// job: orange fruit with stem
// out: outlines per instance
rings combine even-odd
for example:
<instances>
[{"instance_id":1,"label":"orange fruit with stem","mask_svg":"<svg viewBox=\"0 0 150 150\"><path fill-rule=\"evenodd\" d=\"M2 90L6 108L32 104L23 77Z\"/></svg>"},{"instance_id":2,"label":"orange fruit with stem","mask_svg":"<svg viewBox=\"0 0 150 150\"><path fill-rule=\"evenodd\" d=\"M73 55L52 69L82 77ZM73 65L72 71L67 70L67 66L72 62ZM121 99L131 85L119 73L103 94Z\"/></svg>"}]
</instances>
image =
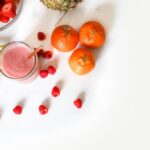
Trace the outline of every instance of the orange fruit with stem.
<instances>
[{"instance_id":1,"label":"orange fruit with stem","mask_svg":"<svg viewBox=\"0 0 150 150\"><path fill-rule=\"evenodd\" d=\"M69 65L73 72L79 75L84 75L90 72L94 69L95 65L95 59L92 53L88 50L84 48L78 48L80 49L76 49L72 54L69 59Z\"/></svg>"},{"instance_id":2,"label":"orange fruit with stem","mask_svg":"<svg viewBox=\"0 0 150 150\"><path fill-rule=\"evenodd\" d=\"M80 43L81 45L91 48L98 48L102 46L103 46L103 45L105 41L105 30L103 26L99 22L95 21L88 21L90 22L86 22L85 25L84 23L80 29L79 37Z\"/></svg>"},{"instance_id":3,"label":"orange fruit with stem","mask_svg":"<svg viewBox=\"0 0 150 150\"><path fill-rule=\"evenodd\" d=\"M59 51L64 52L68 52L72 50L77 46L79 39L79 37L77 31L75 29L68 25L64 25L56 27L52 33L51 39L51 43L53 47L57 49Z\"/></svg>"}]
</instances>

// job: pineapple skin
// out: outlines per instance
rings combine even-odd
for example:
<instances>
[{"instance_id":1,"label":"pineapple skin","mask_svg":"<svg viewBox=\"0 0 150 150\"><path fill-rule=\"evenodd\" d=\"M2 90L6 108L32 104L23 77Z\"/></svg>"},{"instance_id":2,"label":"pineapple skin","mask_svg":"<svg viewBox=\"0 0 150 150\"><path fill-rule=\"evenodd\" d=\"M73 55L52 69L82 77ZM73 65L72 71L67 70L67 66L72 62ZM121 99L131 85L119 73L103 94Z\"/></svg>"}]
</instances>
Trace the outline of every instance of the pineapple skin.
<instances>
[{"instance_id":1,"label":"pineapple skin","mask_svg":"<svg viewBox=\"0 0 150 150\"><path fill-rule=\"evenodd\" d=\"M54 9L52 10L66 11L67 11L76 7L78 3L82 2L82 0L41 0L42 3L49 8Z\"/></svg>"}]
</instances>

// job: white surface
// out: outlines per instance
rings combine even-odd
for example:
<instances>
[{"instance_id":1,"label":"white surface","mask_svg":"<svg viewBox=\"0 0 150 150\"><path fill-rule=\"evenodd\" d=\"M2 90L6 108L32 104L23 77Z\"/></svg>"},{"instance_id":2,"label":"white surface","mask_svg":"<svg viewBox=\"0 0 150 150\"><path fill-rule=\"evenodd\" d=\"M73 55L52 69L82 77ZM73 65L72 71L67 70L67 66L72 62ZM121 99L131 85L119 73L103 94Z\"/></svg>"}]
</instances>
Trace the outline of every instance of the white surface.
<instances>
[{"instance_id":1,"label":"white surface","mask_svg":"<svg viewBox=\"0 0 150 150\"><path fill-rule=\"evenodd\" d=\"M111 150L150 150L149 142L150 138L150 121L149 117L150 111L150 96L149 92L150 84L150 73L149 69L150 59L149 45L150 25L149 17L150 11L150 0L85 0L76 10L69 13L60 24L70 24L78 29L86 20L97 19L105 25L107 32L107 40L106 45L102 48L102 53L97 54L97 65L94 71L90 74L84 77L78 77L73 74L67 65L67 59L70 54L60 54L55 52L55 59L59 58L58 71L56 75L43 80L39 78L31 84L25 85L16 84L6 80L1 75L0 82L0 107L3 111L0 121L0 149L5 150L50 150L48 149L57 150ZM36 38L36 34L39 30L46 31L49 36L59 13L46 10L40 3L39 0L26 0L23 12L21 16L14 26L5 31L0 33L0 41L23 40L34 46L38 45ZM50 96L50 91L54 84L60 81L64 82L61 96L55 100L50 97L51 105L48 116L42 117L38 114L37 107L46 98ZM22 116L15 116L11 111L12 108L21 98L26 100L24 112ZM72 101L83 91L85 95L84 109L78 110L72 105ZM49 42L44 43L45 48L49 48Z\"/></svg>"}]
</instances>

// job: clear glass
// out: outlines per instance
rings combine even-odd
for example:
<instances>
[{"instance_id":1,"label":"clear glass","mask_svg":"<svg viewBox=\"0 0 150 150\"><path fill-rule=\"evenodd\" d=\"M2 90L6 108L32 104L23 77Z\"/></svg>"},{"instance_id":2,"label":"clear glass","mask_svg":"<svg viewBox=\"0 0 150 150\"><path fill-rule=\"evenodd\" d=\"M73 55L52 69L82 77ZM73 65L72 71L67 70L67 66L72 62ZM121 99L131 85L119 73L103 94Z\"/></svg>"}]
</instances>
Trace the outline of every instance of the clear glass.
<instances>
[{"instance_id":1,"label":"clear glass","mask_svg":"<svg viewBox=\"0 0 150 150\"><path fill-rule=\"evenodd\" d=\"M17 11L16 9L17 13L17 14L15 18L11 19L8 23L4 23L0 22L0 31L2 31L8 28L12 25L13 25L20 15L22 11L23 5L23 0L20 0L19 4L17 6Z\"/></svg>"},{"instance_id":2,"label":"clear glass","mask_svg":"<svg viewBox=\"0 0 150 150\"><path fill-rule=\"evenodd\" d=\"M31 54L33 52L33 48L32 48L27 44L23 42L13 41L15 42L12 42L7 44L1 49L0 54L0 70L3 75L8 78L14 80L24 82L24 83L33 81L38 76L39 72L39 63L38 56L36 55L32 56L34 57L34 64L32 68L26 75L19 78L13 77L7 74L9 73L6 73L5 68L3 66L3 58L5 54L9 49L12 45L13 46L20 44L23 46L24 46L31 50Z\"/></svg>"}]
</instances>

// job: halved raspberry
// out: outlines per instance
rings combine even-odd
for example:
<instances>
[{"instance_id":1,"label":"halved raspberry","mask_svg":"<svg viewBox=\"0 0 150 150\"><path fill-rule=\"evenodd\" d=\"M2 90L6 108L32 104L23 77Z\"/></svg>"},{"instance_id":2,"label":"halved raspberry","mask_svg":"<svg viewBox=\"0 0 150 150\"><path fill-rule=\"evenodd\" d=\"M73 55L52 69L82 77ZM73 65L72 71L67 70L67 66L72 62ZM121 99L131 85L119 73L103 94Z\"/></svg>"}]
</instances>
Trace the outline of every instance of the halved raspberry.
<instances>
[{"instance_id":1,"label":"halved raspberry","mask_svg":"<svg viewBox=\"0 0 150 150\"><path fill-rule=\"evenodd\" d=\"M18 105L13 108L13 112L18 115L20 115L22 112L22 106Z\"/></svg>"},{"instance_id":2,"label":"halved raspberry","mask_svg":"<svg viewBox=\"0 0 150 150\"><path fill-rule=\"evenodd\" d=\"M46 70L41 70L39 74L40 74L41 78L46 78L48 75L48 71Z\"/></svg>"},{"instance_id":3,"label":"halved raspberry","mask_svg":"<svg viewBox=\"0 0 150 150\"><path fill-rule=\"evenodd\" d=\"M43 32L38 32L37 36L38 40L42 41L46 39L46 34Z\"/></svg>"},{"instance_id":4,"label":"halved raspberry","mask_svg":"<svg viewBox=\"0 0 150 150\"><path fill-rule=\"evenodd\" d=\"M79 98L77 99L73 102L76 107L80 109L82 106L82 100Z\"/></svg>"},{"instance_id":5,"label":"halved raspberry","mask_svg":"<svg viewBox=\"0 0 150 150\"><path fill-rule=\"evenodd\" d=\"M53 53L50 51L46 51L43 53L43 57L49 59L52 57Z\"/></svg>"},{"instance_id":6,"label":"halved raspberry","mask_svg":"<svg viewBox=\"0 0 150 150\"><path fill-rule=\"evenodd\" d=\"M48 108L44 105L40 105L39 107L39 111L41 115L44 115L48 113Z\"/></svg>"},{"instance_id":7,"label":"halved raspberry","mask_svg":"<svg viewBox=\"0 0 150 150\"><path fill-rule=\"evenodd\" d=\"M56 86L54 87L53 88L51 92L52 96L56 97L60 95L60 89Z\"/></svg>"},{"instance_id":8,"label":"halved raspberry","mask_svg":"<svg viewBox=\"0 0 150 150\"><path fill-rule=\"evenodd\" d=\"M51 75L55 74L56 70L56 68L52 66L50 66L48 67L48 71Z\"/></svg>"},{"instance_id":9,"label":"halved raspberry","mask_svg":"<svg viewBox=\"0 0 150 150\"><path fill-rule=\"evenodd\" d=\"M5 23L9 22L10 18L4 16L0 16L0 21L4 23Z\"/></svg>"}]
</instances>

